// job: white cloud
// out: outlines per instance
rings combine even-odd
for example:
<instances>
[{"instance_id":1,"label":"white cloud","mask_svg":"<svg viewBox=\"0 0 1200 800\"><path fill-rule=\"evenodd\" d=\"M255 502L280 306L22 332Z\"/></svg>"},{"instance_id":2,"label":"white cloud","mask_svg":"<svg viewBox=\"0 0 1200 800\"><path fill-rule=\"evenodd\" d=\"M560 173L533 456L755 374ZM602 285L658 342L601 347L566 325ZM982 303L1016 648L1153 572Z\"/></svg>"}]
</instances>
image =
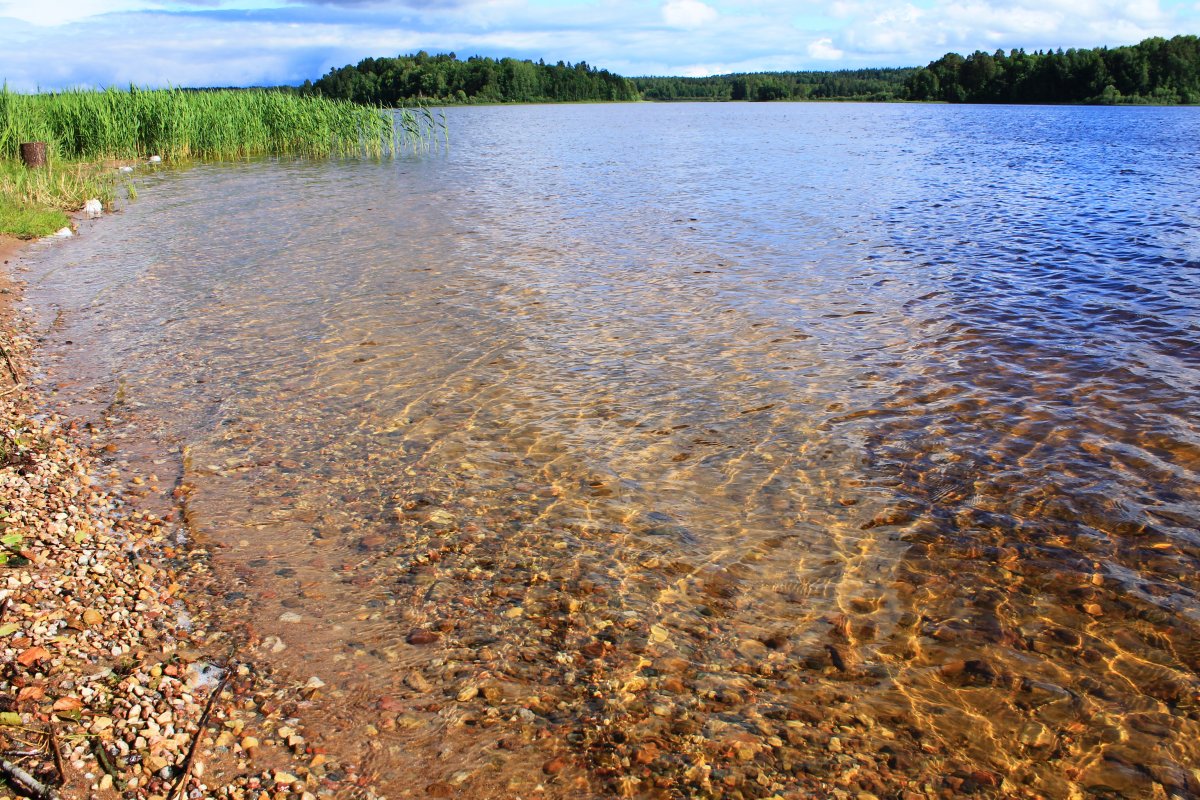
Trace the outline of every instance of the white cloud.
<instances>
[{"instance_id":1,"label":"white cloud","mask_svg":"<svg viewBox=\"0 0 1200 800\"><path fill-rule=\"evenodd\" d=\"M841 0L836 8L844 33L840 43L849 55L877 59L891 56L896 63L919 63L951 51L967 53L978 49L1015 48L1036 49L1131 44L1149 36L1190 32L1196 26L1196 14L1165 10L1158 0L957 0L939 0L925 8L892 0Z\"/></svg>"},{"instance_id":2,"label":"white cloud","mask_svg":"<svg viewBox=\"0 0 1200 800\"><path fill-rule=\"evenodd\" d=\"M844 56L844 52L834 46L832 38L824 37L810 43L807 47L807 53L811 58L819 60L839 60Z\"/></svg>"},{"instance_id":3,"label":"white cloud","mask_svg":"<svg viewBox=\"0 0 1200 800\"><path fill-rule=\"evenodd\" d=\"M716 20L719 12L699 0L667 0L662 9L663 20L672 27L691 29L702 27Z\"/></svg>"},{"instance_id":4,"label":"white cloud","mask_svg":"<svg viewBox=\"0 0 1200 800\"><path fill-rule=\"evenodd\" d=\"M64 24L115 11L127 11L148 7L148 3L137 0L57 0L53 2L23 2L19 0L0 0L0 18L16 19L36 25L47 26Z\"/></svg>"}]
</instances>

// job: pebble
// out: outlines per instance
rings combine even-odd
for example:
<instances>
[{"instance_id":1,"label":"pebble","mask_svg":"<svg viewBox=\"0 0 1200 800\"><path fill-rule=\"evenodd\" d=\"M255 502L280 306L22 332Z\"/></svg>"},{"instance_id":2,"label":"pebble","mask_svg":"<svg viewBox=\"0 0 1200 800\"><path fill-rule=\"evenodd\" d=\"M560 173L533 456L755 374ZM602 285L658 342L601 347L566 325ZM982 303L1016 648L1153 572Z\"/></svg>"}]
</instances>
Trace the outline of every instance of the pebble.
<instances>
[{"instance_id":1,"label":"pebble","mask_svg":"<svg viewBox=\"0 0 1200 800\"><path fill-rule=\"evenodd\" d=\"M405 676L404 681L407 686L417 692L422 693L427 693L433 690L432 684L420 673L416 671L411 671Z\"/></svg>"},{"instance_id":2,"label":"pebble","mask_svg":"<svg viewBox=\"0 0 1200 800\"><path fill-rule=\"evenodd\" d=\"M439 638L438 634L425 629L415 629L407 635L406 640L409 645L427 645L437 642Z\"/></svg>"}]
</instances>

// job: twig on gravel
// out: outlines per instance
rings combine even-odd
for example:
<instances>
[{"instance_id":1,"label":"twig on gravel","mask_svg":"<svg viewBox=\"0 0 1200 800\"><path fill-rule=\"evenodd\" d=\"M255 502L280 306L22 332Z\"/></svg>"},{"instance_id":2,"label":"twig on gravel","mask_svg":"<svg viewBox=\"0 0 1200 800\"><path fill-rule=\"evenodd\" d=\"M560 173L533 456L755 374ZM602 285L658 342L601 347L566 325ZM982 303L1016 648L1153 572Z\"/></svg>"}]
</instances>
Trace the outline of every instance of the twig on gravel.
<instances>
[{"instance_id":1,"label":"twig on gravel","mask_svg":"<svg viewBox=\"0 0 1200 800\"><path fill-rule=\"evenodd\" d=\"M20 767L4 759L0 759L0 769L3 773L6 780L16 788L41 800L59 800L59 795L50 787L46 786Z\"/></svg>"},{"instance_id":2,"label":"twig on gravel","mask_svg":"<svg viewBox=\"0 0 1200 800\"><path fill-rule=\"evenodd\" d=\"M7 348L0 344L0 354L2 354L14 384L18 385L22 383L20 376L12 360Z\"/></svg>"},{"instance_id":3,"label":"twig on gravel","mask_svg":"<svg viewBox=\"0 0 1200 800\"><path fill-rule=\"evenodd\" d=\"M48 732L49 747L57 773L58 785L61 786L66 783L66 775L64 766L56 728L56 724L52 719Z\"/></svg>"},{"instance_id":4,"label":"twig on gravel","mask_svg":"<svg viewBox=\"0 0 1200 800\"><path fill-rule=\"evenodd\" d=\"M191 773L198 748L208 724L209 717L216 701L225 688L233 669L227 667L225 674L208 699L199 721L183 765L183 770L177 782L168 796L168 800L173 800L178 797L186 797L186 787Z\"/></svg>"}]
</instances>

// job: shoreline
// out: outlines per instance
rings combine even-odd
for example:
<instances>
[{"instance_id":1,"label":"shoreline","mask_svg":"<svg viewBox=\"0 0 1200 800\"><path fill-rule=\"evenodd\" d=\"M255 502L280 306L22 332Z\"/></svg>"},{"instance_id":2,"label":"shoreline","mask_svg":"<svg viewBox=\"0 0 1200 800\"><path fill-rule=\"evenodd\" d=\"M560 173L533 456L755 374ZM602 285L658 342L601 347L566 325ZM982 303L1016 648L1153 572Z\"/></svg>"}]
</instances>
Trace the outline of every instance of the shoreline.
<instances>
[{"instance_id":1,"label":"shoreline","mask_svg":"<svg viewBox=\"0 0 1200 800\"><path fill-rule=\"evenodd\" d=\"M5 788L32 778L21 790L36 797L182 797L375 797L367 783L303 728L304 711L318 702L323 683L316 676L303 685L277 680L269 666L258 663L245 635L210 626L202 594L214 585L207 549L186 539L180 513L142 507L146 479L109 465L115 445L97 446L88 425L52 410L36 379L36 334L19 306L23 295L15 269L28 254L28 242L0 236L0 331L9 363L0 379L0 411L3 415L0 485L5 533L22 537L0 569L0 651L9 668L0 673L0 751L7 753L2 770Z\"/></svg>"}]
</instances>

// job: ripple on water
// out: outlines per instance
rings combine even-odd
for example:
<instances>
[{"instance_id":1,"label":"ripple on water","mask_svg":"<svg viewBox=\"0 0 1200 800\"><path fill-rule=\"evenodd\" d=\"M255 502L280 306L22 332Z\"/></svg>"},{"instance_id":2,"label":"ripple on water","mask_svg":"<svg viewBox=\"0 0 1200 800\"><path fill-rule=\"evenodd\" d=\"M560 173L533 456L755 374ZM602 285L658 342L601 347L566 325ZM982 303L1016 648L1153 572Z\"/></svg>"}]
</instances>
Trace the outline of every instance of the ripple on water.
<instances>
[{"instance_id":1,"label":"ripple on water","mask_svg":"<svg viewBox=\"0 0 1200 800\"><path fill-rule=\"evenodd\" d=\"M272 657L341 691L330 724L377 714L384 735L369 759L385 783L414 768L485 797L527 790L543 779L559 794L824 791L831 783L873 792L943 780L949 788L1059 797L1197 795L1199 467L1196 217L1183 176L1195 172L1190 119L1175 109L1027 109L785 105L462 109L451 120L460 142L450 157L383 165L278 163L204 167L166 176L121 216L34 260L33 302L62 308L45 355L52 378L121 389L120 415L183 449L188 517L198 539L219 544L231 615L287 645ZM732 123L755 134L731 148Z\"/></svg>"}]
</instances>

